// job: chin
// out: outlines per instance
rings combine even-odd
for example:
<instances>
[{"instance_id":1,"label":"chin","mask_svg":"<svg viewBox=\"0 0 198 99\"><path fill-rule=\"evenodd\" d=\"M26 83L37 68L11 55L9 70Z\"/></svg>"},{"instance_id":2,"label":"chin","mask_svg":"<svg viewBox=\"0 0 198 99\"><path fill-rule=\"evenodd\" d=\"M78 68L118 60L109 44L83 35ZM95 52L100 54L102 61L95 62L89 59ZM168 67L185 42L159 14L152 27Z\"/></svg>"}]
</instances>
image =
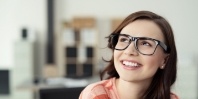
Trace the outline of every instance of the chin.
<instances>
[{"instance_id":1,"label":"chin","mask_svg":"<svg viewBox=\"0 0 198 99\"><path fill-rule=\"evenodd\" d=\"M144 78L139 78L135 77L137 78L127 77L122 77L118 78L120 79L127 82L138 82L136 83L145 82L143 83L147 82L151 82L152 81L152 77Z\"/></svg>"}]
</instances>

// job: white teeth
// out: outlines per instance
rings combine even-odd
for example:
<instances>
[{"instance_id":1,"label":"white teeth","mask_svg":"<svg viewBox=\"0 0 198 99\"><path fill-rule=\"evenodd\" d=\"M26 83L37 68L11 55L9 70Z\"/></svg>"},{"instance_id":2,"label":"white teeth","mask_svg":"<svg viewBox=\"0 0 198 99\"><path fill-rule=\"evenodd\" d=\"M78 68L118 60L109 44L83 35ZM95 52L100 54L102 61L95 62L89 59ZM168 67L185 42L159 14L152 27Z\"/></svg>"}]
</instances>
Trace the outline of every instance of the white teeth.
<instances>
[{"instance_id":1,"label":"white teeth","mask_svg":"<svg viewBox=\"0 0 198 99\"><path fill-rule=\"evenodd\" d=\"M139 64L127 61L123 61L123 64L130 67L137 67L138 65Z\"/></svg>"}]
</instances>

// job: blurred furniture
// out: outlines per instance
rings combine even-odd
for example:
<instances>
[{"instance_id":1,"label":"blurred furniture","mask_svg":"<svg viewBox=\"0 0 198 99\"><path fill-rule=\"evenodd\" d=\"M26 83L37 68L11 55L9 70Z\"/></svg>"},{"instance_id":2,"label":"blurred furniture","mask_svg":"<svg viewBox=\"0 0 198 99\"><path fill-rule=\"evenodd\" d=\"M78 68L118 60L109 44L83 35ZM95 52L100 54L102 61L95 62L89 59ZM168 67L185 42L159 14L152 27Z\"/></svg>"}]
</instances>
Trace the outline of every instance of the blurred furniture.
<instances>
[{"instance_id":1,"label":"blurred furniture","mask_svg":"<svg viewBox=\"0 0 198 99\"><path fill-rule=\"evenodd\" d=\"M63 73L65 77L74 78L79 78L90 77L94 75L96 71L95 68L97 65L97 59L98 39L98 31L95 24L96 24L96 22L95 18L91 17L84 17L78 16L80 17L74 17L71 23L65 22L63 25L63 27L60 41L61 41L60 49L62 49L61 59L64 60L60 63L63 67L65 67L60 70L61 71L65 72Z\"/></svg>"},{"instance_id":2,"label":"blurred furniture","mask_svg":"<svg viewBox=\"0 0 198 99\"><path fill-rule=\"evenodd\" d=\"M0 84L0 95L9 95L10 93L10 85L9 74L9 70L0 70L0 81L1 79Z\"/></svg>"},{"instance_id":3,"label":"blurred furniture","mask_svg":"<svg viewBox=\"0 0 198 99\"><path fill-rule=\"evenodd\" d=\"M81 92L84 88L85 87L76 87L72 88L52 88L40 89L39 92L39 99L78 99L79 96Z\"/></svg>"},{"instance_id":4,"label":"blurred furniture","mask_svg":"<svg viewBox=\"0 0 198 99\"><path fill-rule=\"evenodd\" d=\"M49 78L37 83L30 82L26 82L19 84L21 85L17 87L18 91L20 90L24 92L27 91L34 93L34 99L79 99L75 97L79 97L80 93L88 84L93 83L99 81L99 76L92 76L94 77L90 77L81 79L75 79L62 77L56 78ZM31 99L29 98L21 98L24 99Z\"/></svg>"},{"instance_id":5,"label":"blurred furniture","mask_svg":"<svg viewBox=\"0 0 198 99\"><path fill-rule=\"evenodd\" d=\"M27 39L23 39L16 41L14 44L14 66L11 72L11 76L12 82L11 80L12 90L12 95L14 98L15 99L33 99L34 95L34 93L30 91L24 91L20 90L20 92L17 87L23 83L28 81L33 82L34 78L34 65L35 61L34 56L35 55L34 50L34 42Z\"/></svg>"}]
</instances>

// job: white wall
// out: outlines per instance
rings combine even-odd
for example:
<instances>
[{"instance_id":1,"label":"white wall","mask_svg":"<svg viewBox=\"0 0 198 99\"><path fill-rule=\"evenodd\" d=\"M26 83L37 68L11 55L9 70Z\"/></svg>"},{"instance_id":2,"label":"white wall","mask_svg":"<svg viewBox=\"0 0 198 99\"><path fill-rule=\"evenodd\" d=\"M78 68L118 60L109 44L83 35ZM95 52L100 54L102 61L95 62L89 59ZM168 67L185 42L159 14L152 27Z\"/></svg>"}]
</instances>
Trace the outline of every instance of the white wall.
<instances>
[{"instance_id":1,"label":"white wall","mask_svg":"<svg viewBox=\"0 0 198 99\"><path fill-rule=\"evenodd\" d=\"M20 37L21 29L24 27L26 27L35 31L38 35L38 39L39 39L43 40L41 42L45 40L47 19L45 18L47 17L46 14L47 14L46 9L46 0L0 0L0 50L0 68L9 67L13 67L14 65L13 52L13 43Z\"/></svg>"}]
</instances>

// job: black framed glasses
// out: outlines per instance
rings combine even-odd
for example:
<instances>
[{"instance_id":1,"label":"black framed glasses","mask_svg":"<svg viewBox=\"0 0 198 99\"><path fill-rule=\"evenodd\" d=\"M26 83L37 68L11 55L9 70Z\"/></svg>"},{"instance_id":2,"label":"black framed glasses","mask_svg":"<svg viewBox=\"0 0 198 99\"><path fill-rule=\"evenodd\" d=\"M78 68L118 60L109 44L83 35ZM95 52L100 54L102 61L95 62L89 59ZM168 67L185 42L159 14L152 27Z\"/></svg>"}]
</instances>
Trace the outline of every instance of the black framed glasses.
<instances>
[{"instance_id":1,"label":"black framed glasses","mask_svg":"<svg viewBox=\"0 0 198 99\"><path fill-rule=\"evenodd\" d=\"M159 45L163 48L166 53L168 53L168 47L162 42L158 40L152 38L144 37L133 37L129 35L125 34L114 34L110 35L110 42L113 49L118 50L124 50L130 45L132 41L134 41L134 45L136 50L140 53L144 55L152 55L154 54L157 47Z\"/></svg>"}]
</instances>

